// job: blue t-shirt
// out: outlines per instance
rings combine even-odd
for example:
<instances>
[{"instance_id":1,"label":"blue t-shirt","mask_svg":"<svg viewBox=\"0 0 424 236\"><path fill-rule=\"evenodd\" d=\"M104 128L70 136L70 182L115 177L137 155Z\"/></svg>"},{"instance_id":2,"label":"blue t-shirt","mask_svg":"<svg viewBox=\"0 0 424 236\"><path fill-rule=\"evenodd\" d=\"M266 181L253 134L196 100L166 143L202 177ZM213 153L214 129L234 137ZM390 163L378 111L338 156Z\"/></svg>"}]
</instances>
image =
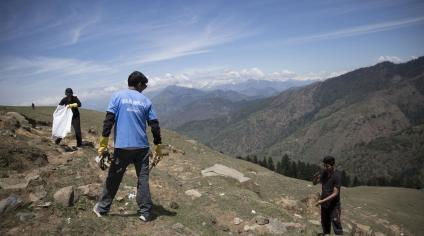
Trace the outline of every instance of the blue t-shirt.
<instances>
[{"instance_id":1,"label":"blue t-shirt","mask_svg":"<svg viewBox=\"0 0 424 236\"><path fill-rule=\"evenodd\" d=\"M114 130L115 134L114 138L115 148L145 148L149 146L146 130L147 121L158 119L152 107L151 101L141 93L135 90L127 90L123 90L116 93L112 96L108 106L107 111L115 114L115 126Z\"/></svg>"}]
</instances>

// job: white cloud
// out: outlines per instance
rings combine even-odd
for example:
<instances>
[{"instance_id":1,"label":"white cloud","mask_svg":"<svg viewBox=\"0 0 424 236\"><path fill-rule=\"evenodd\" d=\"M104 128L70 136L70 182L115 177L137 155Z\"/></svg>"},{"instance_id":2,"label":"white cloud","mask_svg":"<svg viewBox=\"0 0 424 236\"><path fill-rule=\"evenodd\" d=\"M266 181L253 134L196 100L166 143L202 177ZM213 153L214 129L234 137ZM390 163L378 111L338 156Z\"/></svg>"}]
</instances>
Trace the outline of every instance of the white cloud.
<instances>
[{"instance_id":1,"label":"white cloud","mask_svg":"<svg viewBox=\"0 0 424 236\"><path fill-rule=\"evenodd\" d=\"M116 70L111 67L103 64L99 64L89 61L85 61L69 58L36 57L30 57L26 58L20 57L9 58L0 58L0 70L2 73L2 80L8 80L31 76L32 77L42 75L50 75L49 78L54 78L54 76L61 78L69 76L82 75L92 75L98 73L111 73Z\"/></svg>"},{"instance_id":2,"label":"white cloud","mask_svg":"<svg viewBox=\"0 0 424 236\"><path fill-rule=\"evenodd\" d=\"M251 79L255 80L284 81L291 79L296 80L323 80L343 74L346 71L340 72L329 72L325 71L304 73L297 74L296 72L289 70L285 70L267 73L258 68L255 67L238 70L224 68L204 69L193 69L184 71L178 74L172 74L168 73L162 76L157 76L149 79L149 87L153 89L157 89L172 85L194 88L206 89L220 85L231 84L236 84L245 82Z\"/></svg>"},{"instance_id":3,"label":"white cloud","mask_svg":"<svg viewBox=\"0 0 424 236\"><path fill-rule=\"evenodd\" d=\"M399 63L404 61L400 58L396 56L380 56L377 60L378 62L389 61L395 63Z\"/></svg>"},{"instance_id":4,"label":"white cloud","mask_svg":"<svg viewBox=\"0 0 424 236\"><path fill-rule=\"evenodd\" d=\"M184 28L185 26L174 25L149 34L152 37L146 42L142 43L143 46L138 49L140 56L127 58L125 61L121 62L122 65L127 66L139 65L141 64L162 61L190 55L208 53L212 51L212 47L235 41L241 38L247 37L256 34L256 32L251 30L246 30L247 26L234 23L227 19L223 19L219 20L213 20L199 29L187 29L181 33L181 27Z\"/></svg>"},{"instance_id":5,"label":"white cloud","mask_svg":"<svg viewBox=\"0 0 424 236\"><path fill-rule=\"evenodd\" d=\"M412 18L393 21L390 21L372 24L352 27L335 31L330 32L326 32L313 35L305 36L301 37L291 38L280 44L289 44L306 43L310 42L326 40L343 38L362 35L391 30L405 27L410 26L416 24L420 24L424 22L424 17L415 17L417 18Z\"/></svg>"}]
</instances>

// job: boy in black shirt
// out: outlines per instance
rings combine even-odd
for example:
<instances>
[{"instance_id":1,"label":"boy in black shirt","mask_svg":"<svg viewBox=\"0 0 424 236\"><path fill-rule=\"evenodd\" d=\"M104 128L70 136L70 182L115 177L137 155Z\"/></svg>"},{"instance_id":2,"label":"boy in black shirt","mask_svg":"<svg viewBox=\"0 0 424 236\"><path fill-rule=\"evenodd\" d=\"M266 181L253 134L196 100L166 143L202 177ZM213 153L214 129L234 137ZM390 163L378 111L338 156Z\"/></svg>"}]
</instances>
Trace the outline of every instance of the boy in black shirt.
<instances>
[{"instance_id":1,"label":"boy in black shirt","mask_svg":"<svg viewBox=\"0 0 424 236\"><path fill-rule=\"evenodd\" d=\"M331 223L333 226L333 230L336 235L342 235L343 231L340 219L341 212L340 205L341 175L339 171L335 170L335 161L334 157L327 156L323 159L324 167L324 171L315 175L313 181L314 185L320 182L322 185L322 191L320 199L317 203L317 205L321 205L321 223L323 231L323 234L330 234L331 230Z\"/></svg>"},{"instance_id":2,"label":"boy in black shirt","mask_svg":"<svg viewBox=\"0 0 424 236\"><path fill-rule=\"evenodd\" d=\"M82 140L80 124L80 114L78 108L79 107L81 107L81 103L79 99L75 96L73 96L73 91L71 88L67 88L65 91L66 98L65 96L60 102L59 105L66 105L70 108L72 109L73 114L72 121L72 125L74 129L77 143L77 147L80 147L82 144ZM57 138L55 141L56 144L59 144L61 142L62 138Z\"/></svg>"}]
</instances>

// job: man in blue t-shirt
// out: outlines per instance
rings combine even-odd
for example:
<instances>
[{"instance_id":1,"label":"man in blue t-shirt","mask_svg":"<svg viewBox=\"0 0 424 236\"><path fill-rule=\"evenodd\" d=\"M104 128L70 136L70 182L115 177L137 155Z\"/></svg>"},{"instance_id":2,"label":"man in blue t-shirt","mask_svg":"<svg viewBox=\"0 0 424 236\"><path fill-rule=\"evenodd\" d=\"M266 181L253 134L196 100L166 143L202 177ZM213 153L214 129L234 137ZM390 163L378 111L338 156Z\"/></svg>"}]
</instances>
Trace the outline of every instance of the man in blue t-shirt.
<instances>
[{"instance_id":1,"label":"man in blue t-shirt","mask_svg":"<svg viewBox=\"0 0 424 236\"><path fill-rule=\"evenodd\" d=\"M146 130L146 123L150 126L153 135L156 153L161 154L160 146L161 142L161 137L158 119L153 109L151 101L141 93L147 86L148 79L140 72L136 71L131 73L128 79L128 89L117 92L111 97L103 127L102 137L100 139L100 146L98 150L100 156L107 150L108 141L113 125L114 127L114 141L115 147L113 157L103 189L99 199L93 209L94 213L99 217L107 214L118 189L124 173L128 165L134 163L138 180L136 200L139 208L138 212L140 220L146 222L152 220L151 211L153 205L150 194L149 183L149 145Z\"/></svg>"}]
</instances>

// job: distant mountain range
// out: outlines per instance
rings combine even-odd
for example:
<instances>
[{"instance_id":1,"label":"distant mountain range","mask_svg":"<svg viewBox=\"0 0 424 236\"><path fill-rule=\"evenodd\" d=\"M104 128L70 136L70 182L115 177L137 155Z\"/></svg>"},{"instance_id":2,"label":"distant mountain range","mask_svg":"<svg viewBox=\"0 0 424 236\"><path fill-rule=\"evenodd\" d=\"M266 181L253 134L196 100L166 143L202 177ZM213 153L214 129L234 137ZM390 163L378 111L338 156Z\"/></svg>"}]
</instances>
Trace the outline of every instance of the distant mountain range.
<instances>
[{"instance_id":1,"label":"distant mountain range","mask_svg":"<svg viewBox=\"0 0 424 236\"><path fill-rule=\"evenodd\" d=\"M290 89L274 97L247 102L237 109L227 115L208 120L196 121L177 127L178 132L191 136L220 151L235 156L257 155L262 158L269 156L278 160L286 153L293 159L317 163L326 155L334 155L342 168L364 180L381 177L394 178L406 174L424 179L424 56L406 63L400 64L385 62L369 67L356 70L337 77L303 87Z\"/></svg>"},{"instance_id":2,"label":"distant mountain range","mask_svg":"<svg viewBox=\"0 0 424 236\"><path fill-rule=\"evenodd\" d=\"M312 81L299 81L295 80L281 81L250 80L237 84L230 84L223 86L216 87L205 90L175 86L171 86L159 91L147 91L146 94L152 101L160 119L160 123L165 127L175 129L180 126L188 123L192 121L212 119L220 117L224 117L242 107L249 101L272 96L291 87L296 87L312 83Z\"/></svg>"}]
</instances>

